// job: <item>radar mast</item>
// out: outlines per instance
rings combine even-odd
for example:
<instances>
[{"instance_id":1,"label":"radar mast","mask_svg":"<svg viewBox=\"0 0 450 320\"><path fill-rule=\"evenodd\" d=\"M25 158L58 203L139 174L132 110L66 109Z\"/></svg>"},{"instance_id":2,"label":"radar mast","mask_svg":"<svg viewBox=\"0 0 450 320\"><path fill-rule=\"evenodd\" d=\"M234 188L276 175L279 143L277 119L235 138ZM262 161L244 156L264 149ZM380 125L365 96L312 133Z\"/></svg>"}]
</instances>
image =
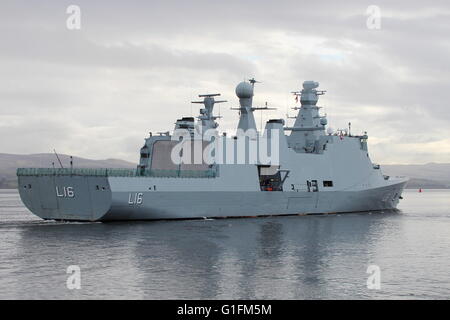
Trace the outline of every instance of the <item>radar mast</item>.
<instances>
[{"instance_id":1,"label":"radar mast","mask_svg":"<svg viewBox=\"0 0 450 320\"><path fill-rule=\"evenodd\" d=\"M238 84L235 90L236 94L239 99L240 107L236 108L230 108L233 110L239 110L240 116L238 126L238 130L240 129L245 132L250 129L257 131L256 124L254 116L253 111L258 110L273 110L276 108L269 108L267 105L263 107L253 107L252 102L254 94L254 87L255 83L261 83L253 78L248 80L248 82L244 81Z\"/></svg>"},{"instance_id":2,"label":"radar mast","mask_svg":"<svg viewBox=\"0 0 450 320\"><path fill-rule=\"evenodd\" d=\"M191 101L191 103L198 104L203 104L205 107L200 109L200 116L196 117L200 120L202 129L204 131L210 129L215 129L218 127L218 123L214 120L221 118L220 116L213 116L213 110L215 103L219 103L228 102L225 100L216 100L213 98L222 94L218 93L215 94L202 94L198 96L201 98L205 98L201 101Z\"/></svg>"}]
</instances>

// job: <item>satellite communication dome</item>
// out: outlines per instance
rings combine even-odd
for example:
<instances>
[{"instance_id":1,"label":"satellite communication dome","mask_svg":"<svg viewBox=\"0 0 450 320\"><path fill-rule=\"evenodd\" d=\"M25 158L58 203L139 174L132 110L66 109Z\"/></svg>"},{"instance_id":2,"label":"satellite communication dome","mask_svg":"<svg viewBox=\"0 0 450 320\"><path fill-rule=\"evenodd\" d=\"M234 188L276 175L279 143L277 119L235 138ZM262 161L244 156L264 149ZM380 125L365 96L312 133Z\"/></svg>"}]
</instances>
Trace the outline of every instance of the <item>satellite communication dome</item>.
<instances>
[{"instance_id":1,"label":"satellite communication dome","mask_svg":"<svg viewBox=\"0 0 450 320\"><path fill-rule=\"evenodd\" d=\"M253 87L250 83L246 82L242 82L238 84L235 90L237 96L242 99L249 98L251 98L253 95Z\"/></svg>"},{"instance_id":2,"label":"satellite communication dome","mask_svg":"<svg viewBox=\"0 0 450 320\"><path fill-rule=\"evenodd\" d=\"M324 126L327 125L327 119L326 118L322 118L321 120L320 118L320 124Z\"/></svg>"},{"instance_id":3,"label":"satellite communication dome","mask_svg":"<svg viewBox=\"0 0 450 320\"><path fill-rule=\"evenodd\" d=\"M330 127L328 127L327 132L327 134L331 135L332 133L333 135L334 130Z\"/></svg>"}]
</instances>

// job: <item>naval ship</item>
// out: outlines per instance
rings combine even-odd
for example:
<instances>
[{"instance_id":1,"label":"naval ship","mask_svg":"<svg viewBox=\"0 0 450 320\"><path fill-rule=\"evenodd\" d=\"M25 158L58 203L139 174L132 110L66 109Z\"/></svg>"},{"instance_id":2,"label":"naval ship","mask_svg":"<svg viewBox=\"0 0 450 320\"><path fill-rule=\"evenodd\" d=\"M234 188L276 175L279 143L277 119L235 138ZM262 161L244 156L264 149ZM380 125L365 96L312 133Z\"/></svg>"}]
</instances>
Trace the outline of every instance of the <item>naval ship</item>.
<instances>
[{"instance_id":1,"label":"naval ship","mask_svg":"<svg viewBox=\"0 0 450 320\"><path fill-rule=\"evenodd\" d=\"M36 215L44 219L71 221L161 220L170 219L219 218L368 212L395 209L408 178L383 175L380 165L372 163L368 151L368 134L352 135L349 129L335 131L327 127L327 117L320 114L320 108L317 104L319 96L326 92L318 89L320 83L313 81L305 81L300 91L293 92L297 102L294 109L299 110L292 127L288 127L283 119L272 119L266 122L264 132L257 132L254 111L271 108L252 106L256 80L252 79L238 84L235 91L239 101L239 107L233 108L239 111L239 121L236 135L219 134L217 119L213 112L214 105L225 101L214 99L221 94L199 95L204 100L192 102L203 104L197 119L188 116L177 120L173 132L154 134L150 133L140 151L140 160L136 169L121 169L107 168L101 169L69 168L18 168L17 172L20 196L26 207ZM184 150L173 151L184 141L191 145L200 140L200 153L205 152L206 142L200 132L214 132L216 142L221 141L220 147L210 154L223 154L233 162L212 157L213 161L180 161ZM245 161L236 161L235 151L241 134L252 131L257 135L244 135L244 145L249 146L252 140L271 137L270 154L277 154L275 161L262 161L258 156L255 162L246 161L251 152L245 151ZM178 131L187 132L192 140L176 136ZM179 161L174 161L174 154L180 157ZM194 152L183 159L196 156Z\"/></svg>"}]
</instances>

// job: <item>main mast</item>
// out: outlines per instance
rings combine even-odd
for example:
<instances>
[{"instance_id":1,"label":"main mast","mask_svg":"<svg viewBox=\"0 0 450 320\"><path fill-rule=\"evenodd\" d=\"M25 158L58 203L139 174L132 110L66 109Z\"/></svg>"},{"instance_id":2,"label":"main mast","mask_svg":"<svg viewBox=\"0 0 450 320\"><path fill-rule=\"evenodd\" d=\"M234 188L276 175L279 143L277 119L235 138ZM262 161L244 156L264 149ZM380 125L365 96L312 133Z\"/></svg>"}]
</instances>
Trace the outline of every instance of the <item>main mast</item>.
<instances>
[{"instance_id":1,"label":"main mast","mask_svg":"<svg viewBox=\"0 0 450 320\"><path fill-rule=\"evenodd\" d=\"M240 117L238 125L238 132L240 128L245 132L250 129L251 129L257 132L256 124L253 112L256 110L273 110L273 108L263 107L253 107L252 102L254 94L254 85L258 82L253 78L246 82L242 82L238 84L235 90L236 94L239 99L240 107L238 108L231 108L234 110L239 110Z\"/></svg>"},{"instance_id":2,"label":"main mast","mask_svg":"<svg viewBox=\"0 0 450 320\"><path fill-rule=\"evenodd\" d=\"M298 92L292 92L298 97L300 97L301 107L299 108L294 108L299 110L294 126L285 128L285 130L291 130L292 132L289 138L289 146L298 152L316 152L317 142L321 137L325 135L325 127L327 123L327 120L325 116L320 116L319 111L320 107L316 106L319 95L323 95L326 91L316 90L320 83L313 81L305 81L303 84L303 89Z\"/></svg>"}]
</instances>

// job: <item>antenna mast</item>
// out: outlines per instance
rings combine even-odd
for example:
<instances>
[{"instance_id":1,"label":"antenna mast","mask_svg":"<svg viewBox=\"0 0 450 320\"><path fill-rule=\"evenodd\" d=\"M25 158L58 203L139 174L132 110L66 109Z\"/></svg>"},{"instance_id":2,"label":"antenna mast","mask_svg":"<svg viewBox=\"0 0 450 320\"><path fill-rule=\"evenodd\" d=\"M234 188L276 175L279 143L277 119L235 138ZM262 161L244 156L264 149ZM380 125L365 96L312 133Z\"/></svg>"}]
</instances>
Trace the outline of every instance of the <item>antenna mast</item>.
<instances>
[{"instance_id":1,"label":"antenna mast","mask_svg":"<svg viewBox=\"0 0 450 320\"><path fill-rule=\"evenodd\" d=\"M55 149L54 148L54 152L61 167L62 168L64 168L64 166L63 166L61 161Z\"/></svg>"}]
</instances>

